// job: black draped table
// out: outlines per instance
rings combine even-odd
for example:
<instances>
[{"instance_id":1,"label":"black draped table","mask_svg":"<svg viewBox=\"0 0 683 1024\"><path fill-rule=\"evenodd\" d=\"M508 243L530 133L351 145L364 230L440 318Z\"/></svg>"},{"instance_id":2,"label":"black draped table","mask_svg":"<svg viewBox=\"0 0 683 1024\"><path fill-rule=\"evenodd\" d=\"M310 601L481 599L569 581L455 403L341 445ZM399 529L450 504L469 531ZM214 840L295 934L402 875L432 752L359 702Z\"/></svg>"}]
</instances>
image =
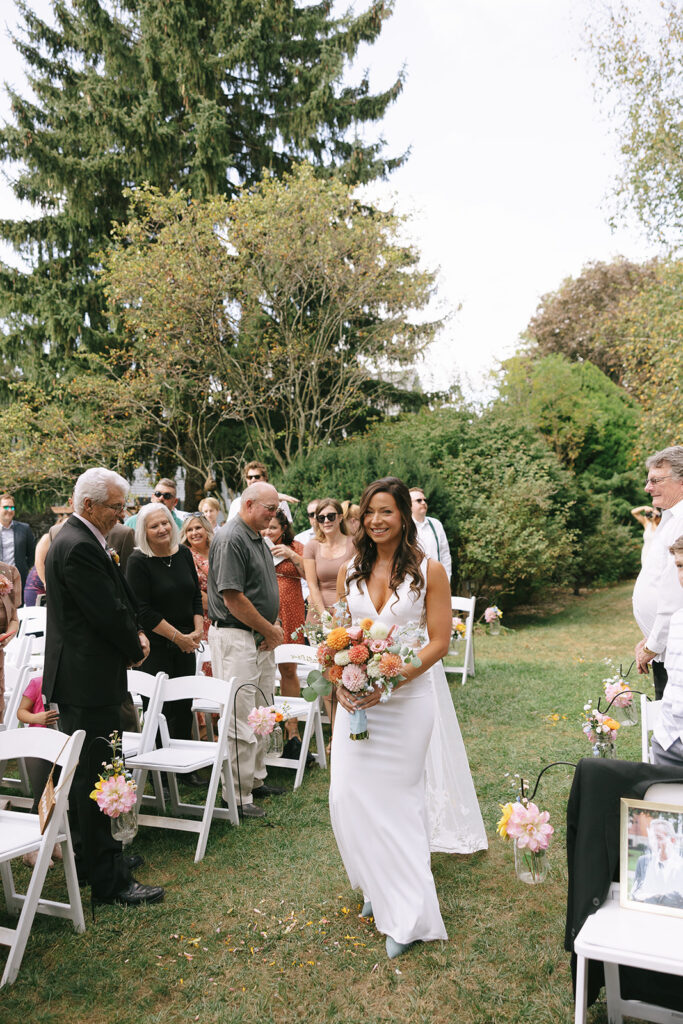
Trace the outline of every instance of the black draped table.
<instances>
[{"instance_id":1,"label":"black draped table","mask_svg":"<svg viewBox=\"0 0 683 1024\"><path fill-rule=\"evenodd\" d=\"M579 762L575 771L567 808L567 837L568 883L565 949L572 953L572 976L576 980L576 957L573 951L574 940L587 917L598 909L607 897L611 882L619 880L620 832L620 798L643 799L648 788L655 783L683 782L683 769L637 762L587 757ZM635 968L620 967L622 997L650 1002L678 1011L683 1010L683 978ZM603 964L593 961L588 962L588 1006L595 1001L604 982Z\"/></svg>"}]
</instances>

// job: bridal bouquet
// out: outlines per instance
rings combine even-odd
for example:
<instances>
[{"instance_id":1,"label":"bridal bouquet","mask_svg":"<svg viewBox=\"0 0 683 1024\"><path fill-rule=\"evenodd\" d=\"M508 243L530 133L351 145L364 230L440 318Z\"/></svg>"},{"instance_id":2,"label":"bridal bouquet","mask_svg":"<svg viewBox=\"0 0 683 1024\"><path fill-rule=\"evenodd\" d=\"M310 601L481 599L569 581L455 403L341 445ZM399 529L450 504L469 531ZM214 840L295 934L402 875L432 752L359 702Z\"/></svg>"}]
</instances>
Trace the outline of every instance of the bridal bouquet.
<instances>
[{"instance_id":1,"label":"bridal bouquet","mask_svg":"<svg viewBox=\"0 0 683 1024\"><path fill-rule=\"evenodd\" d=\"M114 731L109 738L112 751L112 756L110 762L103 762L103 771L99 776L94 789L90 794L90 798L96 801L100 810L110 818L116 818L131 811L137 801L136 784L131 773L125 766L122 754L119 752L121 744L118 732Z\"/></svg>"},{"instance_id":2,"label":"bridal bouquet","mask_svg":"<svg viewBox=\"0 0 683 1024\"><path fill-rule=\"evenodd\" d=\"M333 686L343 685L349 692L362 693L377 688L381 690L380 702L388 700L394 687L403 679L403 672L408 665L421 666L421 661L407 641L420 644L423 640L415 623L397 628L368 618L355 625L335 628L329 632L316 651L320 668L309 673L306 686L301 694L310 702L320 695L328 696ZM367 717L364 709L358 709L351 714L351 738L357 740L368 739Z\"/></svg>"}]
</instances>

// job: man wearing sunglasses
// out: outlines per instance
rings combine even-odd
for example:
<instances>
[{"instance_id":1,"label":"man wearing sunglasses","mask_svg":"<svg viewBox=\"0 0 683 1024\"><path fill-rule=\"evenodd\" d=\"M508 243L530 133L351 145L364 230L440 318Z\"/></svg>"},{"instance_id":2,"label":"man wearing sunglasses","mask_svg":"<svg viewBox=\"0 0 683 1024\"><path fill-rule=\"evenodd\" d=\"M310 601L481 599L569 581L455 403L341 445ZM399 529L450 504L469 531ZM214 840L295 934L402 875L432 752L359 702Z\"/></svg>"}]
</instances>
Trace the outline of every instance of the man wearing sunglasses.
<instances>
[{"instance_id":1,"label":"man wearing sunglasses","mask_svg":"<svg viewBox=\"0 0 683 1024\"><path fill-rule=\"evenodd\" d=\"M180 529L186 516L180 515L176 509L178 500L175 482L168 478L162 478L155 487L150 499L150 503L162 503L168 508L176 524ZM134 530L137 520L137 514L127 518L124 524Z\"/></svg>"},{"instance_id":2,"label":"man wearing sunglasses","mask_svg":"<svg viewBox=\"0 0 683 1024\"><path fill-rule=\"evenodd\" d=\"M268 483L269 479L267 467L262 463L258 461L251 461L244 466L243 475L246 488L258 483ZM292 522L292 516L288 503L298 503L299 499L285 494L279 494L279 507L285 514L290 522ZM239 514L241 506L241 498L237 497L231 503L228 513L228 521L232 520Z\"/></svg>"},{"instance_id":3,"label":"man wearing sunglasses","mask_svg":"<svg viewBox=\"0 0 683 1024\"><path fill-rule=\"evenodd\" d=\"M22 594L29 571L34 564L35 552L35 538L28 524L21 522L15 521L15 502L12 494L2 494L0 498L0 560L16 567L20 574L22 583Z\"/></svg>"},{"instance_id":4,"label":"man wearing sunglasses","mask_svg":"<svg viewBox=\"0 0 683 1024\"><path fill-rule=\"evenodd\" d=\"M437 519L427 516L428 505L423 490L419 488L411 488L410 492L412 508L412 516L417 528L418 543L426 555L439 561L444 567L450 582L452 568L451 555L445 531L441 522Z\"/></svg>"}]
</instances>

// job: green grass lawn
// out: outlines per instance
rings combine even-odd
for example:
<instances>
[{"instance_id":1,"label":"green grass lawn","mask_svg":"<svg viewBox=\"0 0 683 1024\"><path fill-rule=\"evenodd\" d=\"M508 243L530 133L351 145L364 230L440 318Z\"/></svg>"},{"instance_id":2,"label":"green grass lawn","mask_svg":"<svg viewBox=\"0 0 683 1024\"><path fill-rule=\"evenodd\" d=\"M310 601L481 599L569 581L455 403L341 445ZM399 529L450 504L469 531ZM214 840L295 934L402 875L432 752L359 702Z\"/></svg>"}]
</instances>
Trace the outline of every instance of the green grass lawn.
<instances>
[{"instance_id":1,"label":"green grass lawn","mask_svg":"<svg viewBox=\"0 0 683 1024\"><path fill-rule=\"evenodd\" d=\"M505 615L506 631L496 637L475 633L476 673L463 688L456 676L453 693L490 842L490 851L469 857L434 855L433 868L450 942L427 944L390 963L372 923L359 918L360 897L349 889L329 824L327 773L312 769L297 793L266 801L267 821L252 821L239 828L214 823L203 863L193 865L196 836L142 829L132 847L148 860L138 878L167 887L163 905L135 910L98 907L94 925L86 907L87 933L76 936L67 922L43 918L36 920L17 982L0 993L0 1024L90 1021L94 1024L144 1024L185 1022L377 1024L396 1020L412 1024L495 1024L571 1022L573 1011L569 959L563 948L566 878L564 815L573 770L561 766L544 775L537 799L556 828L550 851L551 870L546 884L530 888L514 878L512 846L494 835L500 804L515 797L511 776L518 772L533 780L542 766L553 760L575 761L591 752L579 726L584 702L601 694L605 655L628 666L638 634L630 612L630 584L575 597L560 598L522 616ZM621 731L619 756L640 760L639 728ZM65 891L61 866L50 871L48 891L58 897ZM588 1013L591 1024L607 1024L603 1003ZM278 780L291 787L293 773L286 772ZM28 872L21 865L17 873L24 882ZM551 724L552 713L567 717Z\"/></svg>"}]
</instances>

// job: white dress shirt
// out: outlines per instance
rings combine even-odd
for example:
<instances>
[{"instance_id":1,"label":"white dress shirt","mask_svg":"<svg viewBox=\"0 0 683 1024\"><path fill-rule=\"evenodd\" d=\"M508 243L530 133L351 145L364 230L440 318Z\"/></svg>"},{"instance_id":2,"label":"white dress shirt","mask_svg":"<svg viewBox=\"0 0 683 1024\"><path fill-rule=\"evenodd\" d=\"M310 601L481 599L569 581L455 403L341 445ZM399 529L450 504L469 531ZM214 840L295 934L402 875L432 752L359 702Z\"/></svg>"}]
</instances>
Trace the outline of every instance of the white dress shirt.
<instances>
[{"instance_id":1,"label":"white dress shirt","mask_svg":"<svg viewBox=\"0 0 683 1024\"><path fill-rule=\"evenodd\" d=\"M417 530L418 542L426 556L439 561L443 564L450 582L452 567L450 550L444 529L440 521L427 515L422 523L414 519Z\"/></svg>"},{"instance_id":2,"label":"white dress shirt","mask_svg":"<svg viewBox=\"0 0 683 1024\"><path fill-rule=\"evenodd\" d=\"M665 664L668 677L662 700L659 718L653 733L654 737L664 750L668 750L678 738L683 740L683 608L673 614L670 619ZM679 587L683 594L683 588Z\"/></svg>"},{"instance_id":3,"label":"white dress shirt","mask_svg":"<svg viewBox=\"0 0 683 1024\"><path fill-rule=\"evenodd\" d=\"M12 523L7 527L1 526L2 555L2 559L6 564L15 565L14 556L14 533L12 527Z\"/></svg>"},{"instance_id":4,"label":"white dress shirt","mask_svg":"<svg viewBox=\"0 0 683 1024\"><path fill-rule=\"evenodd\" d=\"M670 621L674 612L683 607L683 588L679 583L673 556L668 549L678 537L683 536L683 499L671 508L663 511L661 521L649 545L645 561L637 578L633 593L633 615L646 641L646 647L658 655L657 661L663 661L666 651Z\"/></svg>"}]
</instances>

